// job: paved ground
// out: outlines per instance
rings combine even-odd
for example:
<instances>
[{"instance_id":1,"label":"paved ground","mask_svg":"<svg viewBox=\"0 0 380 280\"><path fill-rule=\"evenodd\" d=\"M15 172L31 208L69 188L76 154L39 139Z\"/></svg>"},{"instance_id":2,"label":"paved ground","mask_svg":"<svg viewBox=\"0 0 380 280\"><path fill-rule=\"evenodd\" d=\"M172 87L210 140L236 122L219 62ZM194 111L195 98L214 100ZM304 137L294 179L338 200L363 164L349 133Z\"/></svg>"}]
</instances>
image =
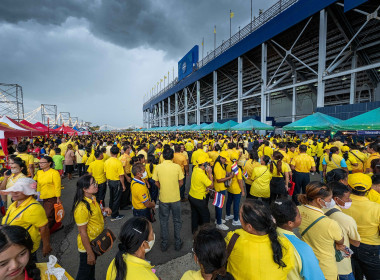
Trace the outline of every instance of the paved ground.
<instances>
[{"instance_id":1,"label":"paved ground","mask_svg":"<svg viewBox=\"0 0 380 280\"><path fill-rule=\"evenodd\" d=\"M171 280L180 279L184 272L190 269L198 269L194 262L191 252L192 244L192 238L190 220L190 206L188 201L182 204L182 237L184 244L182 249L178 252L174 250L173 224L170 224L170 240L168 251L162 253L160 249L159 217L156 215L157 221L153 225L156 236L156 242L151 252L147 254L147 260L156 266L158 276L164 280L169 279ZM71 209L75 191L77 178L71 181L64 179L63 183L65 187L62 191L62 199L66 214L63 223L65 228L51 236L51 241L53 248L52 254L57 256L60 264L75 278L78 269L79 261L79 254L77 250L77 239L78 231L76 226L73 221L71 214ZM116 254L117 250L117 245L112 250L99 258L96 265L96 279L101 280L105 279L108 266ZM128 218L132 217L132 210L120 212L126 216L122 221L111 222L109 218L106 219L106 226L112 230L117 236L122 225ZM209 207L211 214L211 222L214 223L214 208L210 202ZM38 261L47 261L47 258L43 258L39 249L38 256ZM233 227L230 221L226 223L232 230L238 227ZM311 179L318 180L320 175L313 175ZM187 188L186 193L188 193L189 185L189 177L187 180ZM106 203L108 202L108 192L107 194Z\"/></svg>"}]
</instances>

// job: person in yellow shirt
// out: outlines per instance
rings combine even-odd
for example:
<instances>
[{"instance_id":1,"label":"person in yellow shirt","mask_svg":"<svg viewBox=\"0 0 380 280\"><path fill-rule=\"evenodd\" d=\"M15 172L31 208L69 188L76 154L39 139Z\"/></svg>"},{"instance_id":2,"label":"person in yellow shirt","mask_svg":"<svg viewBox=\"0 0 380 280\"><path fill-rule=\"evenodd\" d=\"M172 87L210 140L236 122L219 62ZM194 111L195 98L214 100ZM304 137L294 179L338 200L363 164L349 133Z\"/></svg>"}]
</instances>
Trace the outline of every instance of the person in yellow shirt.
<instances>
[{"instance_id":1,"label":"person in yellow shirt","mask_svg":"<svg viewBox=\"0 0 380 280\"><path fill-rule=\"evenodd\" d=\"M104 171L104 163L103 158L104 154L100 151L96 149L95 154L96 160L89 165L87 172L94 177L98 185L98 190L96 194L96 198L98 203L102 203L103 206L105 206L105 199L107 188L106 179L106 175Z\"/></svg>"},{"instance_id":2,"label":"person in yellow shirt","mask_svg":"<svg viewBox=\"0 0 380 280\"><path fill-rule=\"evenodd\" d=\"M221 148L219 144L216 144L216 145L212 147L211 151L210 151L207 153L210 159L211 159L210 163L211 167L212 165L213 167L216 160L219 156L219 154L221 150Z\"/></svg>"},{"instance_id":3,"label":"person in yellow shirt","mask_svg":"<svg viewBox=\"0 0 380 280\"><path fill-rule=\"evenodd\" d=\"M294 250L294 268L287 274L287 279L291 280L306 279L306 280L310 279L321 280L325 279L322 271L319 266L319 263L311 247L305 242L299 239L293 232L300 226L302 218L298 209L294 202L286 198L281 198L272 203L270 207L272 215L276 222L278 235L284 237L290 241Z\"/></svg>"},{"instance_id":4,"label":"person in yellow shirt","mask_svg":"<svg viewBox=\"0 0 380 280\"><path fill-rule=\"evenodd\" d=\"M288 273L294 268L294 250L291 244L285 237L279 236L276 231L276 226L270 212L269 207L259 200L247 199L243 204L240 211L240 220L243 228L228 233L225 239L227 244L228 249L231 242L236 241L231 244L231 252L228 258L227 266L227 270L235 279L250 280L267 280L271 279L282 280L286 280Z\"/></svg>"},{"instance_id":5,"label":"person in yellow shirt","mask_svg":"<svg viewBox=\"0 0 380 280\"><path fill-rule=\"evenodd\" d=\"M228 174L226 170L227 162L229 162L229 153L226 151L222 151L219 156L216 160L213 167L214 187L215 191L220 193L226 196L226 192L228 181L232 179L235 173L230 172ZM217 224L217 228L221 230L229 230L228 226L224 225L225 220L222 220L222 208L215 206L215 216ZM194 159L194 153L193 156Z\"/></svg>"},{"instance_id":6,"label":"person in yellow shirt","mask_svg":"<svg viewBox=\"0 0 380 280\"><path fill-rule=\"evenodd\" d=\"M288 195L288 187L289 179L291 175L291 170L288 164L283 161L284 157L282 153L276 150L273 154L273 159L270 164L270 173L272 174L272 178L270 182L270 201L271 203L278 198L285 197Z\"/></svg>"},{"instance_id":7,"label":"person in yellow shirt","mask_svg":"<svg viewBox=\"0 0 380 280\"><path fill-rule=\"evenodd\" d=\"M100 235L104 229L104 216L109 216L112 212L110 208L101 208L94 195L95 195L98 190L98 186L93 176L86 174L78 179L76 189L72 210L75 222L78 228L77 242L80 259L78 271L76 279L85 280L83 279L95 280L95 270L96 256L91 247L90 242Z\"/></svg>"},{"instance_id":8,"label":"person in yellow shirt","mask_svg":"<svg viewBox=\"0 0 380 280\"><path fill-rule=\"evenodd\" d=\"M337 168L341 168L345 170L348 173L347 165L345 159L341 156L339 154L339 148L334 146L330 148L330 150L329 154L324 157L322 162L323 166L323 175L324 179L326 177L326 173L332 170Z\"/></svg>"},{"instance_id":9,"label":"person in yellow shirt","mask_svg":"<svg viewBox=\"0 0 380 280\"><path fill-rule=\"evenodd\" d=\"M34 158L32 155L28 154L27 153L27 146L24 144L19 144L17 147L17 153L18 151L17 157L21 158L25 163L25 164L27 167L27 176L33 178L34 176Z\"/></svg>"},{"instance_id":10,"label":"person in yellow shirt","mask_svg":"<svg viewBox=\"0 0 380 280\"><path fill-rule=\"evenodd\" d=\"M234 226L241 226L239 219L239 209L241 197L245 195L245 189L243 183L242 175L242 171L237 163L239 156L238 152L233 152L230 156L231 163L227 165L226 171L234 174L229 185L227 190L228 194L226 205L226 214L225 221L233 219L232 224ZM231 215L231 207L233 203L233 215ZM234 165L234 170L232 169Z\"/></svg>"},{"instance_id":11,"label":"person in yellow shirt","mask_svg":"<svg viewBox=\"0 0 380 280\"><path fill-rule=\"evenodd\" d=\"M155 235L151 223L143 217L132 217L122 227L119 235L120 243L118 247L118 251L115 257L110 264L107 271L106 280L113 280L117 279L134 280L140 279L149 280L159 280L152 270L153 266L147 261L145 259L146 254L152 249L155 243Z\"/></svg>"},{"instance_id":12,"label":"person in yellow shirt","mask_svg":"<svg viewBox=\"0 0 380 280\"><path fill-rule=\"evenodd\" d=\"M206 154L208 153L204 152L202 143L197 143L197 150L193 152L191 159L191 164L192 162L193 166L196 166L197 164L197 160L200 155L208 155Z\"/></svg>"},{"instance_id":13,"label":"person in yellow shirt","mask_svg":"<svg viewBox=\"0 0 380 280\"><path fill-rule=\"evenodd\" d=\"M367 148L367 150L370 154L370 155L366 161L365 164L365 173L369 174L372 173L371 164L372 160L375 159L380 158L380 143L374 142L375 143L371 143Z\"/></svg>"},{"instance_id":14,"label":"person in yellow shirt","mask_svg":"<svg viewBox=\"0 0 380 280\"><path fill-rule=\"evenodd\" d=\"M37 195L36 188L37 184L32 178L20 178L13 186L6 190L0 193L10 194L14 202L9 206L7 211L2 220L2 225L22 226L24 228L29 232L33 241L32 257L36 260L36 251L40 246L41 238L43 242L43 256L48 255L51 251L49 230L47 217L43 207L35 200L34 196Z\"/></svg>"},{"instance_id":15,"label":"person in yellow shirt","mask_svg":"<svg viewBox=\"0 0 380 280\"><path fill-rule=\"evenodd\" d=\"M185 196L186 181L186 177L190 176L189 175L189 167L188 162L185 156L181 153L181 149L180 145L176 144L174 146L174 151L175 151L173 159L173 162L179 165L180 165L181 168L184 175L182 186L181 185L180 190L181 202L186 202L187 200Z\"/></svg>"},{"instance_id":16,"label":"person in yellow shirt","mask_svg":"<svg viewBox=\"0 0 380 280\"><path fill-rule=\"evenodd\" d=\"M147 177L146 180L148 181L149 187L149 191L151 199L154 203L156 203L158 198L158 188L156 185L154 180L152 179L155 167L157 166L157 162L156 158L152 155L148 155L148 162L145 166L145 169L147 173ZM158 205L155 207L158 208Z\"/></svg>"},{"instance_id":17,"label":"person in yellow shirt","mask_svg":"<svg viewBox=\"0 0 380 280\"><path fill-rule=\"evenodd\" d=\"M190 139L189 138L186 142L185 147L185 149L188 154L189 162L191 162L191 159L194 148L194 146Z\"/></svg>"},{"instance_id":18,"label":"person in yellow shirt","mask_svg":"<svg viewBox=\"0 0 380 280\"><path fill-rule=\"evenodd\" d=\"M271 159L273 154L273 150L270 146L270 145L269 141L264 141L263 144L264 145L263 150L263 155L269 156Z\"/></svg>"},{"instance_id":19,"label":"person in yellow shirt","mask_svg":"<svg viewBox=\"0 0 380 280\"><path fill-rule=\"evenodd\" d=\"M250 193L253 197L255 199L261 198L268 205L269 205L270 199L270 182L272 178L273 177L268 165L271 161L269 157L270 156L262 156L260 160L260 164L262 164L258 167L254 168L251 177L252 183L250 191Z\"/></svg>"},{"instance_id":20,"label":"person in yellow shirt","mask_svg":"<svg viewBox=\"0 0 380 280\"><path fill-rule=\"evenodd\" d=\"M286 149L286 144L282 142L281 141L278 145L278 152L280 152L283 156L284 157L283 160L285 163L290 164L291 159L289 155L287 154Z\"/></svg>"},{"instance_id":21,"label":"person in yellow shirt","mask_svg":"<svg viewBox=\"0 0 380 280\"><path fill-rule=\"evenodd\" d=\"M260 162L259 164L259 159L258 155L256 151L252 150L250 153L250 159L246 161L246 162L243 168L243 177L245 182L245 186L247 198L252 198L252 196L250 193L251 186L253 181L252 180L252 173L255 167L261 166Z\"/></svg>"},{"instance_id":22,"label":"person in yellow shirt","mask_svg":"<svg viewBox=\"0 0 380 280\"><path fill-rule=\"evenodd\" d=\"M345 145L340 148L343 157L346 163L348 172L351 174L353 173L353 169L357 168L358 166L358 159L351 153L350 152L350 147Z\"/></svg>"},{"instance_id":23,"label":"person in yellow shirt","mask_svg":"<svg viewBox=\"0 0 380 280\"><path fill-rule=\"evenodd\" d=\"M318 260L323 273L327 280L336 280L338 276L338 272L335 255L335 247L339 250L345 250L343 233L341 228L337 222L326 217L322 209L330 209L335 206L335 202L332 198L332 191L330 187L320 182L315 181L308 184L306 188L306 194L298 194L298 200L302 205L298 206L302 219L299 229L303 240L311 246Z\"/></svg>"},{"instance_id":24,"label":"person in yellow shirt","mask_svg":"<svg viewBox=\"0 0 380 280\"><path fill-rule=\"evenodd\" d=\"M364 275L366 279L372 280L377 279L380 274L380 260L379 256L380 250L380 234L379 230L380 226L380 204L369 200L366 196L372 185L371 177L366 174L361 173L357 173L348 175L348 184L351 189L350 199L352 200L351 208L341 210L345 213L350 216L356 221L361 240L359 247L351 246L351 248L354 253L351 258L353 266L353 271L355 279L360 278Z\"/></svg>"},{"instance_id":25,"label":"person in yellow shirt","mask_svg":"<svg viewBox=\"0 0 380 280\"><path fill-rule=\"evenodd\" d=\"M119 159L122 163L124 170L124 182L126 189L122 194L121 200L120 203L120 209L125 210L130 210L132 205L131 200L131 183L132 179L131 174L131 169L132 167L130 163L132 158L130 155L132 150L131 145L127 145L122 148L122 154L119 158Z\"/></svg>"},{"instance_id":26,"label":"person in yellow shirt","mask_svg":"<svg viewBox=\"0 0 380 280\"><path fill-rule=\"evenodd\" d=\"M194 237L193 248L194 260L196 264L200 266L199 271L189 270L182 276L181 280L199 280L210 279L231 280L233 279L232 275L227 272L225 268L227 256L226 247L226 243L221 232L214 228L210 227L203 227L196 234ZM215 275L218 274L215 279Z\"/></svg>"},{"instance_id":27,"label":"person in yellow shirt","mask_svg":"<svg viewBox=\"0 0 380 280\"><path fill-rule=\"evenodd\" d=\"M142 163L138 163L132 166L132 172L134 176L131 183L131 193L133 209L133 216L140 217L144 217L149 220L151 220L150 209L155 207L155 203L151 201L150 194L146 184L144 180L145 180L147 176L147 171L146 173L145 167Z\"/></svg>"},{"instance_id":28,"label":"person in yellow shirt","mask_svg":"<svg viewBox=\"0 0 380 280\"><path fill-rule=\"evenodd\" d=\"M357 166L353 166L352 171L352 173L364 173L365 171L365 166L364 166L367 159L367 155L359 150L359 149L356 145L352 144L348 144L348 145L350 148L349 155L352 155L356 160L358 164Z\"/></svg>"},{"instance_id":29,"label":"person in yellow shirt","mask_svg":"<svg viewBox=\"0 0 380 280\"><path fill-rule=\"evenodd\" d=\"M301 193L305 193L307 184L310 182L310 171L315 173L316 169L314 159L310 156L306 154L307 149L307 145L300 145L299 150L300 154L296 156L292 159L290 167L294 171L293 174L294 178L295 186L294 192L292 197L294 202L298 204L297 196Z\"/></svg>"},{"instance_id":30,"label":"person in yellow shirt","mask_svg":"<svg viewBox=\"0 0 380 280\"><path fill-rule=\"evenodd\" d=\"M57 223L55 220L55 215L54 204L61 204L60 196L61 198L61 178L58 171L52 168L53 163L53 159L49 156L45 156L40 159L40 168L33 179L37 181L37 190L40 194L40 197L43 201L43 205L49 222L50 234L62 228L62 223L60 222Z\"/></svg>"}]
</instances>

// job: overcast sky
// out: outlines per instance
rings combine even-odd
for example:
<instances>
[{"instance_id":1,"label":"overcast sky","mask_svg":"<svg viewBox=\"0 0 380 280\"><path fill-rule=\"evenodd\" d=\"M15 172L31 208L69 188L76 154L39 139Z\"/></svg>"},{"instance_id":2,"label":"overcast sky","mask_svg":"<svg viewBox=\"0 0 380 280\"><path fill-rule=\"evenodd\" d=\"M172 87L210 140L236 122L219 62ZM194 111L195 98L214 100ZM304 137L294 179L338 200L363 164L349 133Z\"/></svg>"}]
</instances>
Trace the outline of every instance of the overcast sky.
<instances>
[{"instance_id":1,"label":"overcast sky","mask_svg":"<svg viewBox=\"0 0 380 280\"><path fill-rule=\"evenodd\" d=\"M17 83L23 87L25 112L32 111L43 103L58 105L58 112L70 112L71 116L100 125L107 124L119 128L134 125L142 125L142 112L143 98L156 82L170 71L170 82L172 79L173 66L177 77L177 62L196 44L201 45L203 36L205 41L205 54L213 48L213 29L216 24L218 45L229 36L229 9L235 13L232 23L232 34L250 22L250 0L53 0L0 0L0 83ZM267 9L277 0L253 0L254 15L258 14L258 9Z\"/></svg>"}]
</instances>

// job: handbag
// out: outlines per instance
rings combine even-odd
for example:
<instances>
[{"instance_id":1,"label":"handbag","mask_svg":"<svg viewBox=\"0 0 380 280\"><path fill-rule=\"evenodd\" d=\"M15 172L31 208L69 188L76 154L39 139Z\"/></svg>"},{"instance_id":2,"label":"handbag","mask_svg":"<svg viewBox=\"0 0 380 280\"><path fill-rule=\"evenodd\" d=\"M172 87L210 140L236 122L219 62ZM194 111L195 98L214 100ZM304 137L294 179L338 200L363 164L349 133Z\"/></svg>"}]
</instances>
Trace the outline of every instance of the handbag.
<instances>
[{"instance_id":1,"label":"handbag","mask_svg":"<svg viewBox=\"0 0 380 280\"><path fill-rule=\"evenodd\" d=\"M111 230L107 229L105 229L99 234L100 235L90 242L91 247L93 251L97 256L101 256L102 255L111 249L116 238L114 234Z\"/></svg>"},{"instance_id":2,"label":"handbag","mask_svg":"<svg viewBox=\"0 0 380 280\"><path fill-rule=\"evenodd\" d=\"M65 212L62 204L61 203L58 203L54 204L55 217L55 221L58 223L62 221L65 215Z\"/></svg>"}]
</instances>

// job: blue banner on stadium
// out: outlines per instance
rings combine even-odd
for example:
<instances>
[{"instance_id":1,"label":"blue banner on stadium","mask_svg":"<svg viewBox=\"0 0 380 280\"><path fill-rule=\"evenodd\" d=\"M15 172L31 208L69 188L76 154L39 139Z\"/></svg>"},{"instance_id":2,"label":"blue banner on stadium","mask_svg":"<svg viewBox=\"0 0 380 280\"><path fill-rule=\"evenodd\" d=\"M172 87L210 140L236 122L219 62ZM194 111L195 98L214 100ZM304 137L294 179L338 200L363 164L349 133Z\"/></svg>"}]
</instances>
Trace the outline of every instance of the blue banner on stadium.
<instances>
[{"instance_id":1,"label":"blue banner on stadium","mask_svg":"<svg viewBox=\"0 0 380 280\"><path fill-rule=\"evenodd\" d=\"M199 47L200 46L196 45L178 62L178 81L182 80L185 77L189 75L195 70L196 70L197 64L199 57Z\"/></svg>"}]
</instances>

